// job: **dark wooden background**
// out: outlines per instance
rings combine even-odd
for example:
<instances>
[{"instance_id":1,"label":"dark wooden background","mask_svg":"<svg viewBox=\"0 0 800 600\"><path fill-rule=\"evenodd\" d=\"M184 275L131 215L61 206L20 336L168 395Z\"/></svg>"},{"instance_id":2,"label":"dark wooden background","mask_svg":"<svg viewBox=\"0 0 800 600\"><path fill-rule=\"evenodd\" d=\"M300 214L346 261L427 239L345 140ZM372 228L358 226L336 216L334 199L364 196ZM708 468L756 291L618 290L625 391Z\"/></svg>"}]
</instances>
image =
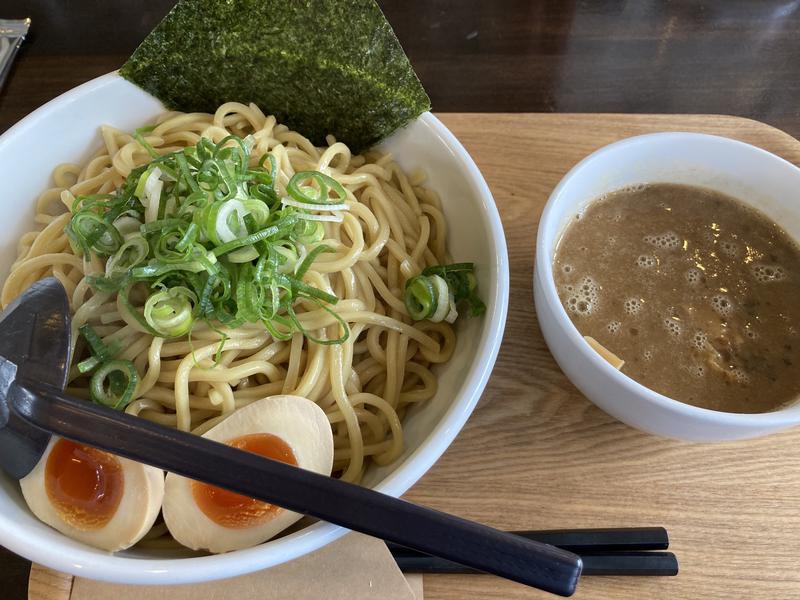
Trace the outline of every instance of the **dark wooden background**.
<instances>
[{"instance_id":1,"label":"dark wooden background","mask_svg":"<svg viewBox=\"0 0 800 600\"><path fill-rule=\"evenodd\" d=\"M435 112L555 112L726 113L759 119L800 137L800 0L719 0L715 1L621 0L379 0L431 97ZM173 4L173 0L0 0L0 18L32 17L32 31L0 96L0 132L58 94L90 79L116 69ZM29 563L0 548L0 596L5 600L25 599Z\"/></svg>"}]
</instances>

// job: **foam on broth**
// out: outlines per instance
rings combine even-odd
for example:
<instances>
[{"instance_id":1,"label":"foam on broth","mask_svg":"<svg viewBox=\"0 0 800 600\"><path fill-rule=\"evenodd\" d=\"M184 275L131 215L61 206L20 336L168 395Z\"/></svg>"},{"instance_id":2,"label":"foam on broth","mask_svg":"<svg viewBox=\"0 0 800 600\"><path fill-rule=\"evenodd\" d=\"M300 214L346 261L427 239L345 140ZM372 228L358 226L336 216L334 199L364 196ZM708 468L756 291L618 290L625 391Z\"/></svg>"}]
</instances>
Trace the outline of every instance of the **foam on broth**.
<instances>
[{"instance_id":1,"label":"foam on broth","mask_svg":"<svg viewBox=\"0 0 800 600\"><path fill-rule=\"evenodd\" d=\"M796 400L800 394L800 248L781 228L759 212L729 196L709 189L677 184L656 183L621 189L592 202L567 228L558 245L554 261L554 274L559 296L572 321L583 335L591 336L626 362L621 371L645 386L667 396L692 405L729 412L754 413L770 411Z\"/></svg>"}]
</instances>

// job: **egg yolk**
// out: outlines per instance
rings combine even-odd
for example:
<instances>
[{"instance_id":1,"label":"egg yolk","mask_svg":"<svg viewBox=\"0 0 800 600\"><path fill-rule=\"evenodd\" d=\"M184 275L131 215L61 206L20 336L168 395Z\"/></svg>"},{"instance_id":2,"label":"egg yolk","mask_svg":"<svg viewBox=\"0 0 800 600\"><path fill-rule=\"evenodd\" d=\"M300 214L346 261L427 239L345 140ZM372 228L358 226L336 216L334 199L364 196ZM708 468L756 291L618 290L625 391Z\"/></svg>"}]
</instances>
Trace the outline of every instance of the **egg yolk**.
<instances>
[{"instance_id":1,"label":"egg yolk","mask_svg":"<svg viewBox=\"0 0 800 600\"><path fill-rule=\"evenodd\" d=\"M211 520L221 526L234 529L241 529L261 524L269 521L280 511L280 507L251 498L201 482L192 481L192 491L195 502L202 512ZM239 449L296 466L297 460L290 446L278 436L265 433L250 434L229 440L225 443Z\"/></svg>"},{"instance_id":2,"label":"egg yolk","mask_svg":"<svg viewBox=\"0 0 800 600\"><path fill-rule=\"evenodd\" d=\"M124 492L124 478L121 464L117 457L97 449L81 445L65 439L59 439L53 446L45 466L45 489L50 502L66 523L77 529L84 530L99 529L106 525L115 514Z\"/></svg>"}]
</instances>

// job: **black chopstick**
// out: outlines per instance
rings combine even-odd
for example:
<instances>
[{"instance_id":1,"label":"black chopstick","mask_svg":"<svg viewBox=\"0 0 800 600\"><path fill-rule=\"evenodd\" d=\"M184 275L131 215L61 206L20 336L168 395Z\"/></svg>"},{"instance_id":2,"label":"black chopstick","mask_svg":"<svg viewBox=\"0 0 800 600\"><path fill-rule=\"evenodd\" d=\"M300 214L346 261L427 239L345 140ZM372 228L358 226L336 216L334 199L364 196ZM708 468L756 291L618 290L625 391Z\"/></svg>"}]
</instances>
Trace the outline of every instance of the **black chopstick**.
<instances>
[{"instance_id":1,"label":"black chopstick","mask_svg":"<svg viewBox=\"0 0 800 600\"><path fill-rule=\"evenodd\" d=\"M670 552L617 552L605 554L581 554L583 565L582 576L674 576L678 574L678 562L676 556ZM450 561L436 557L421 555L401 555L393 556L402 572L410 573L449 574L472 574L481 572Z\"/></svg>"},{"instance_id":2,"label":"black chopstick","mask_svg":"<svg viewBox=\"0 0 800 600\"><path fill-rule=\"evenodd\" d=\"M583 575L600 576L676 576L679 570L677 558L672 552L620 552L607 554L581 554L584 566Z\"/></svg>"},{"instance_id":3,"label":"black chopstick","mask_svg":"<svg viewBox=\"0 0 800 600\"><path fill-rule=\"evenodd\" d=\"M20 431L30 431L30 425L103 450L308 515L354 530L410 547L566 597L573 594L583 566L578 555L553 546L513 535L336 479L308 471L188 433L172 429L105 407L70 397L54 386L26 378L15 379L16 367L0 356L0 382L7 383L9 406L0 404L13 419L5 419Z\"/></svg>"},{"instance_id":4,"label":"black chopstick","mask_svg":"<svg viewBox=\"0 0 800 600\"><path fill-rule=\"evenodd\" d=\"M583 575L606 576L673 576L678 574L678 562L674 554L669 552L657 552L669 548L668 532L662 527L644 527L638 528L572 529L529 531L516 531L512 533L521 537L553 545L580 555L583 561ZM478 573L480 572L443 559L432 557L411 549L396 544L388 543L388 547L402 571L421 573Z\"/></svg>"},{"instance_id":5,"label":"black chopstick","mask_svg":"<svg viewBox=\"0 0 800 600\"><path fill-rule=\"evenodd\" d=\"M515 535L543 543L549 544L578 554L587 553L603 553L625 551L667 550L669 546L669 538L666 529L662 527L641 527L633 528L566 529L526 531L512 531ZM396 556L402 555L409 556L420 555L420 553L396 544L388 543L389 550Z\"/></svg>"}]
</instances>

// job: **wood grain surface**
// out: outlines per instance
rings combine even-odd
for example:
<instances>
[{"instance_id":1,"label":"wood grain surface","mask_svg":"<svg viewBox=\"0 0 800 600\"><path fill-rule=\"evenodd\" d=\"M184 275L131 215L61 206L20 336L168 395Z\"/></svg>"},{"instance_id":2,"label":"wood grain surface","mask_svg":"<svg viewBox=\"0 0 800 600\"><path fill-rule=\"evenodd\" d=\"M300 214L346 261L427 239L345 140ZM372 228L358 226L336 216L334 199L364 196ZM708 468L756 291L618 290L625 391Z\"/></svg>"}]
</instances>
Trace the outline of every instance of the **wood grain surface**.
<instances>
[{"instance_id":1,"label":"wood grain surface","mask_svg":"<svg viewBox=\"0 0 800 600\"><path fill-rule=\"evenodd\" d=\"M30 571L28 591L28 600L69 600L73 581L73 576L47 568L37 564L33 564Z\"/></svg>"},{"instance_id":2,"label":"wood grain surface","mask_svg":"<svg viewBox=\"0 0 800 600\"><path fill-rule=\"evenodd\" d=\"M723 116L441 114L442 119L468 149L485 176L499 208L508 243L511 272L511 297L504 341L492 378L474 414L448 451L405 498L505 529L665 525L671 534L671 548L679 557L681 573L675 578L584 578L575 599L749 599L800 598L800 564L795 547L800 534L800 468L794 464L800 429L756 440L717 444L695 444L659 439L622 425L589 403L566 379L547 350L536 320L531 287L536 229L542 208L555 184L581 157L606 144L631 135L670 130L710 132L746 141L800 164L800 142L782 132L752 120ZM546 598L546 594L489 576L425 576L425 598L436 600L493 599L502 600ZM36 567L31 572L30 599L67 600L69 582Z\"/></svg>"}]
</instances>

